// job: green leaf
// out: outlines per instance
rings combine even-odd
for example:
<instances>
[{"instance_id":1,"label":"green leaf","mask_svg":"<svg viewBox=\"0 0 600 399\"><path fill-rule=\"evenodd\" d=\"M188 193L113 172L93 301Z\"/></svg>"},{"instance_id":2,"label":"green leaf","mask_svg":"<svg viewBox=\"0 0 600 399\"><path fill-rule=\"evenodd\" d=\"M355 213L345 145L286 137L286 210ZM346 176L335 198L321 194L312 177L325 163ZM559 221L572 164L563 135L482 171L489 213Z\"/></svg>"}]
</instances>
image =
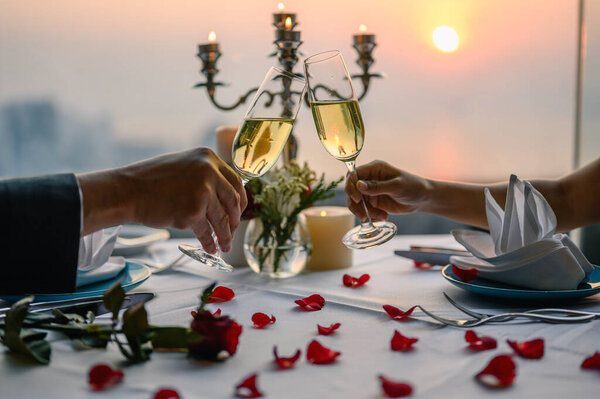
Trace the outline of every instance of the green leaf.
<instances>
[{"instance_id":1,"label":"green leaf","mask_svg":"<svg viewBox=\"0 0 600 399\"><path fill-rule=\"evenodd\" d=\"M124 334L129 337L129 336L136 337L140 336L144 334L148 328L147 312L144 307L144 303L139 303L128 309L123 315L123 325L122 329Z\"/></svg>"},{"instance_id":2,"label":"green leaf","mask_svg":"<svg viewBox=\"0 0 600 399\"><path fill-rule=\"evenodd\" d=\"M152 329L153 333L151 342L155 350L166 351L187 351L189 341L190 342L195 342L203 339L203 336L188 328L182 327L158 327Z\"/></svg>"},{"instance_id":3,"label":"green leaf","mask_svg":"<svg viewBox=\"0 0 600 399\"><path fill-rule=\"evenodd\" d=\"M203 311L205 303L206 304L207 303L211 296L217 284L216 280L206 288L204 290L200 298L201 302L200 307L199 305L198 312Z\"/></svg>"},{"instance_id":4,"label":"green leaf","mask_svg":"<svg viewBox=\"0 0 600 399\"><path fill-rule=\"evenodd\" d=\"M47 336L47 332L40 331L31 329L22 329L20 335L20 337L25 343L38 340L42 340Z\"/></svg>"},{"instance_id":5,"label":"green leaf","mask_svg":"<svg viewBox=\"0 0 600 399\"><path fill-rule=\"evenodd\" d=\"M121 286L122 278L120 280L111 285L108 290L104 293L103 298L103 303L106 309L112 312L112 318L113 322L117 320L119 311L120 310L125 297L125 293Z\"/></svg>"},{"instance_id":6,"label":"green leaf","mask_svg":"<svg viewBox=\"0 0 600 399\"><path fill-rule=\"evenodd\" d=\"M85 346L93 348L105 349L110 339L110 335L100 334L84 334L83 336L79 337L79 341Z\"/></svg>"},{"instance_id":7,"label":"green leaf","mask_svg":"<svg viewBox=\"0 0 600 399\"><path fill-rule=\"evenodd\" d=\"M5 320L5 333L2 342L12 351L24 355L32 360L42 364L48 364L50 360L51 348L48 342L44 340L42 336L26 331L24 332L23 339L21 335L22 326L27 314L30 303L34 300L34 296L29 296L15 303L7 313Z\"/></svg>"}]
</instances>

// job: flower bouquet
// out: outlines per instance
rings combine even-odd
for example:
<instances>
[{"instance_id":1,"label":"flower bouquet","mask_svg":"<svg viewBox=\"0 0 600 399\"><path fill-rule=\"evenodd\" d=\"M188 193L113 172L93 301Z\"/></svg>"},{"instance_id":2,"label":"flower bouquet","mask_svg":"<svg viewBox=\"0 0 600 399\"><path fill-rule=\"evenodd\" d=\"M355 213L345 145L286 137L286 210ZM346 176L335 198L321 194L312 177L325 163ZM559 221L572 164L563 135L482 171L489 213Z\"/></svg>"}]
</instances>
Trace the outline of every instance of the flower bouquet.
<instances>
[{"instance_id":1,"label":"flower bouquet","mask_svg":"<svg viewBox=\"0 0 600 399\"><path fill-rule=\"evenodd\" d=\"M310 235L300 211L310 207L317 201L335 196L333 190L343 179L343 177L327 184L323 174L318 178L305 162L302 167L293 161L279 168L272 169L263 179L253 179L246 186L252 200L247 209L247 213L256 217L251 222L246 232L244 243L244 253L249 264L255 272L279 278L297 275L307 263L311 248Z\"/></svg>"}]
</instances>

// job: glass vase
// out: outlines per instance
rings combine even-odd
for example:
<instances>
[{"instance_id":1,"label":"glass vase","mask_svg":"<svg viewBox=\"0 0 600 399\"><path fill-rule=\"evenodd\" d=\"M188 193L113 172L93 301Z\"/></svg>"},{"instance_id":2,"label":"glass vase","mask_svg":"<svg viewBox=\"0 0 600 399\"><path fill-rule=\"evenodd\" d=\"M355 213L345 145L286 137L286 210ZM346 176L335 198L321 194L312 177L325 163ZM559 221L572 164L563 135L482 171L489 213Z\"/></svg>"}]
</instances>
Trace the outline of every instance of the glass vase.
<instances>
[{"instance_id":1,"label":"glass vase","mask_svg":"<svg viewBox=\"0 0 600 399\"><path fill-rule=\"evenodd\" d=\"M253 219L249 222L244 239L244 254L249 265L253 271L259 274L273 278L288 278L296 275L304 269L308 261L311 250L310 234L303 215L298 215L292 222L295 226L286 226L280 225L275 227L271 225L265 230L265 225L260 218Z\"/></svg>"}]
</instances>

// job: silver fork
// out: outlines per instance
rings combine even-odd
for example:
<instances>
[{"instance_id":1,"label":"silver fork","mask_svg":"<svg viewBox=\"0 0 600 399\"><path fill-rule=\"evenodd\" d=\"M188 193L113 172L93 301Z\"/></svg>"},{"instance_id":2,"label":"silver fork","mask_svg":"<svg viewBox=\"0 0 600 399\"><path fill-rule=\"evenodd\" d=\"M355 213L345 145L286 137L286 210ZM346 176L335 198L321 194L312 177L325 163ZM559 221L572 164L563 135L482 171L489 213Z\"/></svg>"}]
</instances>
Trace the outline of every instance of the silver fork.
<instances>
[{"instance_id":1,"label":"silver fork","mask_svg":"<svg viewBox=\"0 0 600 399\"><path fill-rule=\"evenodd\" d=\"M443 324L457 327L466 328L473 327L491 322L499 322L508 321L518 317L549 322L560 323L572 323L585 322L594 319L595 315L562 316L557 316L520 312L506 313L502 313L476 319L449 319L438 316L428 311L420 305L417 305L420 310L427 315Z\"/></svg>"},{"instance_id":2,"label":"silver fork","mask_svg":"<svg viewBox=\"0 0 600 399\"><path fill-rule=\"evenodd\" d=\"M584 311L567 309L555 308L540 308L526 311L522 313L535 314L562 314L566 316L575 315L590 315L600 319L600 313L598 312ZM493 314L487 314L476 312L461 305L455 301L444 292L442 293L448 301L455 307L460 310L464 313L468 315L478 319L494 316Z\"/></svg>"}]
</instances>

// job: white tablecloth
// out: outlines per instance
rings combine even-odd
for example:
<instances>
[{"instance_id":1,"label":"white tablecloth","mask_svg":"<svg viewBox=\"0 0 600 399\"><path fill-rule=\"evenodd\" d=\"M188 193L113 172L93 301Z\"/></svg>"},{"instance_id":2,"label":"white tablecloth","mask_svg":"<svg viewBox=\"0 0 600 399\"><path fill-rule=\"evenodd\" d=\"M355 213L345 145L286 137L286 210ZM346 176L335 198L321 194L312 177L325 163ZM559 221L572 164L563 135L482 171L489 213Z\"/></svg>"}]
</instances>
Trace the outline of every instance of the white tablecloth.
<instances>
[{"instance_id":1,"label":"white tablecloth","mask_svg":"<svg viewBox=\"0 0 600 399\"><path fill-rule=\"evenodd\" d=\"M244 326L237 352L229 361L214 363L193 360L180 353L154 353L150 362L127 366L114 344L107 350L76 351L69 341L59 336L53 338L51 363L47 366L32 366L5 352L0 355L0 398L150 398L159 387L174 387L185 398L231 398L236 384L252 373L258 373L258 385L268 398L382 398L378 374L411 383L415 390L412 396L430 398L479 398L483 397L530 398L597 397L600 386L600 373L580 370L582 360L600 349L600 321L571 325L557 325L527 322L484 326L476 328L477 333L492 336L498 340L498 349L476 353L467 351L463 329L440 326L418 311L414 315L417 320L402 322L392 321L381 307L389 304L405 309L417 303L442 316L464 316L443 299L444 291L460 302L475 309L493 312L526 308L528 304L483 297L462 291L445 281L438 270L423 271L415 268L411 261L394 255L393 249L407 249L410 244L433 245L454 245L450 236L401 236L378 248L356 252L354 266L349 269L305 274L285 280L264 280L246 268L227 274L214 271L192 261L170 272L153 276L134 291L156 293L158 297L147 305L151 323L158 325L188 325L202 289L213 280L233 289L236 295L231 302L208 305L211 310L221 309ZM541 360L516 359L517 375L513 386L500 392L483 388L472 378L497 354L512 353L505 339L522 340L545 338L546 352ZM87 383L87 372L92 365L101 362L124 368L124 382L104 393L90 392ZM314 339L342 354L333 365L312 365L305 361L306 346ZM328 301L322 311L300 313L293 301L314 293L322 295ZM274 368L272 351L275 344L281 356L290 356L299 348L303 355L294 369L281 371ZM404 353L389 350L394 330L419 339L412 352ZM363 288L351 289L341 285L344 272L356 276L369 272L371 279ZM277 322L262 330L252 328L251 317L256 311L276 315ZM569 304L576 308L600 311L600 295ZM326 326L337 321L342 327L332 336L317 336L317 323ZM177 241L156 244L175 258Z\"/></svg>"}]
</instances>

